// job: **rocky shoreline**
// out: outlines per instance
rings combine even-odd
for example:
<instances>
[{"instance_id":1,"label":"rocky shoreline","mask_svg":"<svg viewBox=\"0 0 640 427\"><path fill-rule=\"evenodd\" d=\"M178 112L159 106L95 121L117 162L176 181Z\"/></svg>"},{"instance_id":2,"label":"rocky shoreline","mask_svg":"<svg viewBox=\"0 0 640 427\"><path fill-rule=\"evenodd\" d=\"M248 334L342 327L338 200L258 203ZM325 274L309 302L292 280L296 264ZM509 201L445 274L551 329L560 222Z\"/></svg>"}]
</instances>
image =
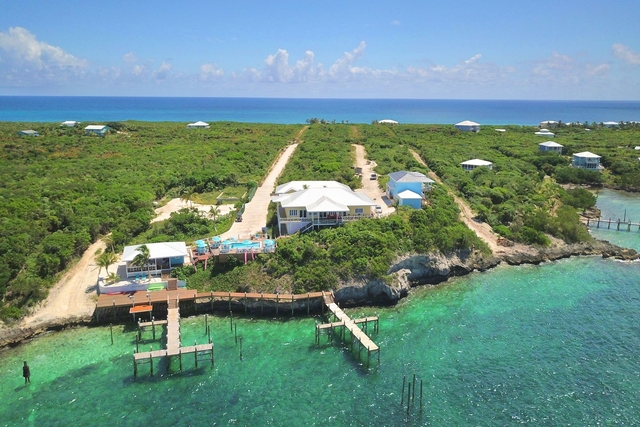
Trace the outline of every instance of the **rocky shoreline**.
<instances>
[{"instance_id":1,"label":"rocky shoreline","mask_svg":"<svg viewBox=\"0 0 640 427\"><path fill-rule=\"evenodd\" d=\"M390 268L389 280L360 281L355 279L341 284L335 292L336 301L343 307L352 307L370 305L392 305L407 296L412 287L442 283L452 277L463 276L475 271L484 271L495 267L504 262L510 265L535 264L576 256L599 256L629 261L638 259L639 255L635 250L620 247L605 241L596 241L571 244L564 244L552 247L540 248L521 246L507 252L488 256L474 250L462 250L448 255L438 254L416 254L400 257ZM0 349L9 346L15 346L48 331L58 331L77 326L89 326L92 322L92 317L62 318L40 324L34 327L23 328L18 326L0 329Z\"/></svg>"}]
</instances>

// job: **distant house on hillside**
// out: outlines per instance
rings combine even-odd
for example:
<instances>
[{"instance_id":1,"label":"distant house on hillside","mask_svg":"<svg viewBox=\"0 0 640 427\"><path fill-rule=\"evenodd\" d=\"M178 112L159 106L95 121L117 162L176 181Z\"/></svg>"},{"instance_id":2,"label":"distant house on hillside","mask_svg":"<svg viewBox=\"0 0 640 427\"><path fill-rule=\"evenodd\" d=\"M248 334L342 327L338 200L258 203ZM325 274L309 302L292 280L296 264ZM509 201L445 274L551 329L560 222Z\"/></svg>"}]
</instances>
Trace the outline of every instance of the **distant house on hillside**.
<instances>
[{"instance_id":1,"label":"distant house on hillside","mask_svg":"<svg viewBox=\"0 0 640 427\"><path fill-rule=\"evenodd\" d=\"M618 122L610 121L606 122L604 122L603 125L608 128L617 128L621 125Z\"/></svg>"},{"instance_id":2,"label":"distant house on hillside","mask_svg":"<svg viewBox=\"0 0 640 427\"><path fill-rule=\"evenodd\" d=\"M472 171L478 167L487 167L492 170L492 162L487 161L479 159L473 159L461 163L463 170L468 171Z\"/></svg>"},{"instance_id":3,"label":"distant house on hillside","mask_svg":"<svg viewBox=\"0 0 640 427\"><path fill-rule=\"evenodd\" d=\"M479 132L480 128L481 125L477 123L470 121L466 120L456 124L454 126L456 129L462 132Z\"/></svg>"},{"instance_id":4,"label":"distant house on hillside","mask_svg":"<svg viewBox=\"0 0 640 427\"><path fill-rule=\"evenodd\" d=\"M556 135L545 128L543 128L539 130L541 131L535 132L535 135L551 137L553 137Z\"/></svg>"},{"instance_id":5,"label":"distant house on hillside","mask_svg":"<svg viewBox=\"0 0 640 427\"><path fill-rule=\"evenodd\" d=\"M393 124L397 125L398 123L397 121L388 119L384 119L377 122L380 124Z\"/></svg>"},{"instance_id":6,"label":"distant house on hillside","mask_svg":"<svg viewBox=\"0 0 640 427\"><path fill-rule=\"evenodd\" d=\"M276 193L271 200L277 205L278 229L281 235L285 235L313 228L328 226L340 225L346 222L368 217L373 214L372 208L376 203L363 193L356 193L347 186L334 181L295 181L276 187Z\"/></svg>"},{"instance_id":7,"label":"distant house on hillside","mask_svg":"<svg viewBox=\"0 0 640 427\"><path fill-rule=\"evenodd\" d=\"M37 131L33 130L23 130L16 133L21 136L31 136L36 137L34 136L39 136L39 134Z\"/></svg>"},{"instance_id":8,"label":"distant house on hillside","mask_svg":"<svg viewBox=\"0 0 640 427\"><path fill-rule=\"evenodd\" d=\"M85 135L90 135L105 136L108 131L112 129L111 128L105 125L89 125L85 127Z\"/></svg>"},{"instance_id":9,"label":"distant house on hillside","mask_svg":"<svg viewBox=\"0 0 640 427\"><path fill-rule=\"evenodd\" d=\"M551 152L556 152L560 154L562 153L562 151L563 145L557 143L552 141L549 141L541 143L540 142L539 147L540 151Z\"/></svg>"},{"instance_id":10,"label":"distant house on hillside","mask_svg":"<svg viewBox=\"0 0 640 427\"><path fill-rule=\"evenodd\" d=\"M188 124L187 127L188 128L203 128L201 129L209 128L210 126L209 124L201 121L199 121L197 122Z\"/></svg>"},{"instance_id":11,"label":"distant house on hillside","mask_svg":"<svg viewBox=\"0 0 640 427\"><path fill-rule=\"evenodd\" d=\"M558 127L559 123L558 121L544 121L539 124L539 128L541 129L546 128L554 128Z\"/></svg>"},{"instance_id":12,"label":"distant house on hillside","mask_svg":"<svg viewBox=\"0 0 640 427\"><path fill-rule=\"evenodd\" d=\"M585 152L577 153L573 155L573 160L571 166L590 170L602 171L604 168L600 164L601 156L595 154L587 151Z\"/></svg>"},{"instance_id":13,"label":"distant house on hillside","mask_svg":"<svg viewBox=\"0 0 640 427\"><path fill-rule=\"evenodd\" d=\"M399 206L410 206L419 209L424 196L424 192L429 190L435 182L420 172L398 171L389 174L389 180L386 186L386 193L389 198L398 200Z\"/></svg>"},{"instance_id":14,"label":"distant house on hillside","mask_svg":"<svg viewBox=\"0 0 640 427\"><path fill-rule=\"evenodd\" d=\"M74 125L81 123L77 121L65 121L61 123L61 126L72 127L76 126Z\"/></svg>"}]
</instances>

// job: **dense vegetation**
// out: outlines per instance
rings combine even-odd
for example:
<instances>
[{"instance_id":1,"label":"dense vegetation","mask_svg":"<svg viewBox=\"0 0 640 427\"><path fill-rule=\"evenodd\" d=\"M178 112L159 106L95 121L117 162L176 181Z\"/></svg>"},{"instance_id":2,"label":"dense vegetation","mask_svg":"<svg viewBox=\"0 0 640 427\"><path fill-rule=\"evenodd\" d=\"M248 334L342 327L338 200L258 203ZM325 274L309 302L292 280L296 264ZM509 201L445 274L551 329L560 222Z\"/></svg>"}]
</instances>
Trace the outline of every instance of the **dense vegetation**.
<instances>
[{"instance_id":1,"label":"dense vegetation","mask_svg":"<svg viewBox=\"0 0 640 427\"><path fill-rule=\"evenodd\" d=\"M176 197L186 193L218 193L231 186L250 186L250 182L259 182L278 153L299 130L300 126L218 123L205 130L187 129L183 123L157 123L126 122L108 124L116 130L105 137L85 136L82 127L68 128L53 124L0 123L0 261L4 267L0 270L0 317L20 317L22 308L43 298L58 273L100 236L110 232L116 250L147 229L153 214L153 200ZM35 129L41 137L19 137L16 132L22 129ZM183 229L179 235L198 234L203 230ZM165 229L157 231L156 237L169 234ZM185 218L179 216L172 223L179 225Z\"/></svg>"},{"instance_id":2,"label":"dense vegetation","mask_svg":"<svg viewBox=\"0 0 640 427\"><path fill-rule=\"evenodd\" d=\"M426 207L418 211L400 209L399 214L380 220L362 220L337 228L293 236L280 242L276 256L257 256L257 262L246 265L229 264L193 274L191 266L175 272L183 277L189 276L189 286L205 289L311 290L329 287L344 278L385 278L389 264L398 254L438 250L444 252L471 247L486 249L473 233L459 222L457 208L445 189L449 188L468 200L480 217L505 237L527 243L548 244L547 233L571 242L590 238L578 222L578 212L595 204L594 195L582 189L564 190L556 182L615 186L634 190L640 188L640 169L636 147L640 129L628 125L620 129L559 127L555 140L565 146L563 155L540 153L537 145L546 139L533 135L533 127L509 126L504 134L485 127L479 134L459 133L450 126L420 125L361 125L313 123L302 137L303 141L278 182L294 180L337 180L357 188L361 182L353 175L354 143L363 143L385 186L386 174L395 170L428 171L415 160L410 150L416 151L445 182L446 188L437 186L428 194ZM127 122L108 124L116 130L104 138L84 136L82 128L63 128L55 124L0 123L0 259L4 267L0 272L0 317L19 318L23 308L42 298L59 273L92 242L109 232L116 252L127 243L166 240L189 240L213 234L230 226L230 218L219 218L215 221L189 209L174 213L168 221L152 225L153 201L176 197L212 201L222 192L230 197L242 197L262 179L279 151L298 133L302 126L218 123L205 130L187 130L184 124ZM602 156L605 173L583 171L568 167L573 151L591 151ZM473 157L493 161L493 170L482 168L468 174L458 164ZM37 129L41 137L18 137L17 129Z\"/></svg>"}]
</instances>

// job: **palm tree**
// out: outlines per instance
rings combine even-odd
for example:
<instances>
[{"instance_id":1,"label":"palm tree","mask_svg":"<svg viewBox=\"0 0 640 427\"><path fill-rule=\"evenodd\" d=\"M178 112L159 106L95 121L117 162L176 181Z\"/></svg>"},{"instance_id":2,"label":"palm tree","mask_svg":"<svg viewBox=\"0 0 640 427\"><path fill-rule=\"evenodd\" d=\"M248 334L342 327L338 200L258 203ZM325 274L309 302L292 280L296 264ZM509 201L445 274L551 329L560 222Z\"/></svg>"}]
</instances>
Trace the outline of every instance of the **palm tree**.
<instances>
[{"instance_id":1,"label":"palm tree","mask_svg":"<svg viewBox=\"0 0 640 427\"><path fill-rule=\"evenodd\" d=\"M147 246L143 244L137 248L137 254L132 261L132 265L142 268L145 266L147 267L148 278L150 278L149 259L150 261L150 251Z\"/></svg>"},{"instance_id":2,"label":"palm tree","mask_svg":"<svg viewBox=\"0 0 640 427\"><path fill-rule=\"evenodd\" d=\"M96 264L99 266L99 270L98 274L100 274L101 268L105 268L107 274L109 276L108 267L116 262L118 257L114 252L107 251L100 254L95 258Z\"/></svg>"},{"instance_id":3,"label":"palm tree","mask_svg":"<svg viewBox=\"0 0 640 427\"><path fill-rule=\"evenodd\" d=\"M216 221L217 217L220 213L220 209L218 206L214 205L215 206L211 206L211 207L208 214L212 219L214 223L214 230L217 231Z\"/></svg>"},{"instance_id":4,"label":"palm tree","mask_svg":"<svg viewBox=\"0 0 640 427\"><path fill-rule=\"evenodd\" d=\"M180 200L186 203L190 206L192 205L191 200L194 194L194 191L191 189L184 189L180 197Z\"/></svg>"}]
</instances>

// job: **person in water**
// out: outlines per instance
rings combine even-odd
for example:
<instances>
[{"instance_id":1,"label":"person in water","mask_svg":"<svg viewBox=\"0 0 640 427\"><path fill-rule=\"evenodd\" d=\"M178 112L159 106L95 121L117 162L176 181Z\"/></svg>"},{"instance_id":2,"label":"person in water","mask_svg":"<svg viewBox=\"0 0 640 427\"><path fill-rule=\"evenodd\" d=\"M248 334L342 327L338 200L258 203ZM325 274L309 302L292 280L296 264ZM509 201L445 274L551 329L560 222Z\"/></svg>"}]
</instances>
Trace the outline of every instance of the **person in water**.
<instances>
[{"instance_id":1,"label":"person in water","mask_svg":"<svg viewBox=\"0 0 640 427\"><path fill-rule=\"evenodd\" d=\"M30 383L30 369L26 361L24 361L23 370L23 376L25 380L25 385L28 383Z\"/></svg>"}]
</instances>

